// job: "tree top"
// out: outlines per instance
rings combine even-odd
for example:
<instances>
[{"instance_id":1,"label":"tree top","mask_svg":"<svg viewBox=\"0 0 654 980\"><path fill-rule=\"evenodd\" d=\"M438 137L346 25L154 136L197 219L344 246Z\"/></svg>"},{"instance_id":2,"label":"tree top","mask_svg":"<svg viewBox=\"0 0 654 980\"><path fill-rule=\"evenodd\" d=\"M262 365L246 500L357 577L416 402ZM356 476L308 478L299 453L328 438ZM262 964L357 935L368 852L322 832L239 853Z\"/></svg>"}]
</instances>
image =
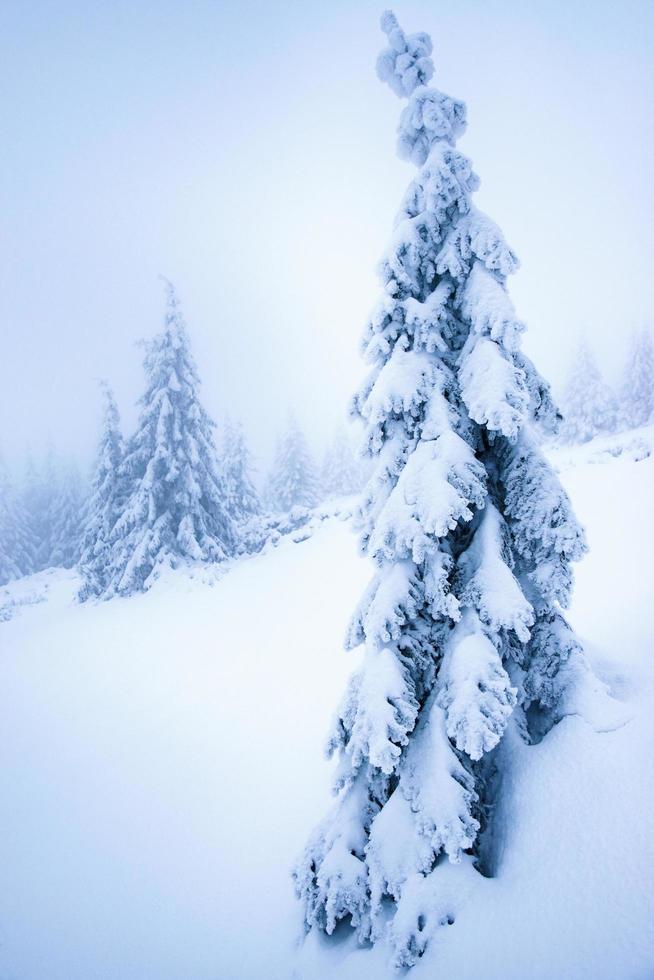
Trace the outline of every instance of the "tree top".
<instances>
[{"instance_id":1,"label":"tree top","mask_svg":"<svg viewBox=\"0 0 654 980\"><path fill-rule=\"evenodd\" d=\"M381 15L381 27L388 39L388 46L381 51L377 60L377 72L379 79L387 83L399 98L408 98L418 86L427 84L434 74L434 66L431 56L433 48L430 36L423 32L408 35L404 33L392 11L388 10Z\"/></svg>"}]
</instances>

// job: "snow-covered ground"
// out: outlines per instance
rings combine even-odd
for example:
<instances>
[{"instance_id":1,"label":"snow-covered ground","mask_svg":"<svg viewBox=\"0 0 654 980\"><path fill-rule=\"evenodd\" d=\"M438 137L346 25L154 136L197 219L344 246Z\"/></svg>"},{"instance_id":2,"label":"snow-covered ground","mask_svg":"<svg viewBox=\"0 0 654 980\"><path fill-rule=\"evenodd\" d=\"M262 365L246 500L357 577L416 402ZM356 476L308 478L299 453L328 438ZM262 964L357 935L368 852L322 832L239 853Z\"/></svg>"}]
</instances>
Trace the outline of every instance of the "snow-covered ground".
<instances>
[{"instance_id":1,"label":"snow-covered ground","mask_svg":"<svg viewBox=\"0 0 654 980\"><path fill-rule=\"evenodd\" d=\"M360 980L388 978L384 949L358 950L346 930L329 942L312 936L303 944L288 868L328 802L329 767L321 762L324 734L355 658L340 651L345 625L370 573L347 523L334 517L301 543L286 539L276 549L234 565L224 573L174 573L144 597L77 606L74 574L52 571L0 589L0 980ZM654 643L651 560L653 549L654 432L643 430L624 438L551 453L587 529L592 552L579 568L572 618L598 675L612 693L592 692L538 745L506 744L511 764L499 825L507 827L499 875L491 881L470 873L467 898L453 925L443 929L411 978L511 980L643 980L654 975L654 844L650 816L654 795ZM461 869L444 867L442 885L446 888Z\"/></svg>"}]
</instances>

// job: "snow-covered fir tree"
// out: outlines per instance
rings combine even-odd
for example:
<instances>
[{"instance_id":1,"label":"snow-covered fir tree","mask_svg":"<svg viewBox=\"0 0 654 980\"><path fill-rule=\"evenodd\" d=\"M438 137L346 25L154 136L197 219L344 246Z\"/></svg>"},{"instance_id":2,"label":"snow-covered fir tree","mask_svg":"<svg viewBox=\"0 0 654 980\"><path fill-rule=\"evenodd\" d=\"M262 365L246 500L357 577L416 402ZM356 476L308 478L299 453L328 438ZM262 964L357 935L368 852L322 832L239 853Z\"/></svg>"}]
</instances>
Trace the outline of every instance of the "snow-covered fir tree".
<instances>
[{"instance_id":1,"label":"snow-covered fir tree","mask_svg":"<svg viewBox=\"0 0 654 980\"><path fill-rule=\"evenodd\" d=\"M253 481L253 471L251 455L245 439L242 424L227 418L224 425L219 468L225 490L225 504L235 523L240 524L261 512L261 503Z\"/></svg>"},{"instance_id":2,"label":"snow-covered fir tree","mask_svg":"<svg viewBox=\"0 0 654 980\"><path fill-rule=\"evenodd\" d=\"M305 437L294 416L291 416L285 433L278 441L276 452L266 488L266 503L272 511L287 512L294 507L314 507L319 499L319 484L317 471Z\"/></svg>"},{"instance_id":3,"label":"snow-covered fir tree","mask_svg":"<svg viewBox=\"0 0 654 980\"><path fill-rule=\"evenodd\" d=\"M258 493L254 485L251 457L244 435L242 425L227 418L224 426L220 458L220 472L225 491L226 507L236 527L237 549L238 554L249 554L260 550L268 537L268 519L262 512L262 504Z\"/></svg>"},{"instance_id":4,"label":"snow-covered fir tree","mask_svg":"<svg viewBox=\"0 0 654 980\"><path fill-rule=\"evenodd\" d=\"M325 453L320 474L320 486L322 498L327 498L351 495L360 492L362 485L362 466L353 449L351 441L343 426L339 426L336 430L332 440Z\"/></svg>"},{"instance_id":5,"label":"snow-covered fir tree","mask_svg":"<svg viewBox=\"0 0 654 980\"><path fill-rule=\"evenodd\" d=\"M85 503L84 489L76 466L61 459L50 444L41 466L35 466L32 457L28 458L20 501L34 545L33 571L38 571L53 567L73 568L79 558Z\"/></svg>"},{"instance_id":6,"label":"snow-covered fir tree","mask_svg":"<svg viewBox=\"0 0 654 980\"><path fill-rule=\"evenodd\" d=\"M623 375L620 393L620 422L627 428L634 428L645 425L652 420L654 413L654 353L651 334L647 328L643 328L633 333Z\"/></svg>"},{"instance_id":7,"label":"snow-covered fir tree","mask_svg":"<svg viewBox=\"0 0 654 980\"><path fill-rule=\"evenodd\" d=\"M25 511L20 497L17 493L4 460L0 456L0 586L10 581L31 573L35 570L36 556L36 542L27 513Z\"/></svg>"},{"instance_id":8,"label":"snow-covered fir tree","mask_svg":"<svg viewBox=\"0 0 654 980\"><path fill-rule=\"evenodd\" d=\"M164 330L147 346L145 360L146 390L140 402L141 408L137 431L129 443L121 469L129 491L124 508L112 532L110 575L105 595L126 595L149 588L164 567L175 567L184 562L219 562L233 554L236 546L235 526L225 507L225 489L219 474L213 431L215 426L199 399L199 379L177 297L169 283Z\"/></svg>"},{"instance_id":9,"label":"snow-covered fir tree","mask_svg":"<svg viewBox=\"0 0 654 980\"><path fill-rule=\"evenodd\" d=\"M39 571L53 566L53 550L56 530L57 512L61 487L61 463L50 442L42 463L36 466L31 456L28 457L23 482L21 500L35 543L34 571Z\"/></svg>"},{"instance_id":10,"label":"snow-covered fir tree","mask_svg":"<svg viewBox=\"0 0 654 980\"><path fill-rule=\"evenodd\" d=\"M54 567L73 568L79 560L81 547L81 540L86 502L81 479L76 465L70 464L63 468L60 476L57 496L52 508L52 536L51 540L50 565Z\"/></svg>"},{"instance_id":11,"label":"snow-covered fir tree","mask_svg":"<svg viewBox=\"0 0 654 980\"><path fill-rule=\"evenodd\" d=\"M121 470L124 453L124 445L118 409L112 390L102 383L103 409L101 431L94 468L91 493L81 537L79 567L82 583L79 594L81 600L102 595L106 590L112 570L112 532L124 508L126 492L125 480Z\"/></svg>"},{"instance_id":12,"label":"snow-covered fir tree","mask_svg":"<svg viewBox=\"0 0 654 980\"><path fill-rule=\"evenodd\" d=\"M604 380L591 350L586 342L582 340L577 350L570 369L562 400L563 423L560 430L560 441L571 444L585 443L601 433L615 432L618 422L618 407L616 399L610 387Z\"/></svg>"},{"instance_id":13,"label":"snow-covered fir tree","mask_svg":"<svg viewBox=\"0 0 654 980\"><path fill-rule=\"evenodd\" d=\"M365 331L364 348L373 371L353 402L366 427L366 446L377 465L362 498L362 546L377 568L350 625L347 646L363 648L363 658L338 709L327 749L338 757L335 807L314 832L295 871L297 893L304 905L306 924L331 934L340 920L348 921L363 941L378 941L388 931L396 967L413 965L437 928L457 914L453 898L441 892L443 858L469 865L478 859L497 782L491 775L502 763L502 738L509 724L526 739L533 730L540 736L555 717L567 660L580 656L578 644L563 615L573 582L569 563L585 551L583 535L555 473L539 450L535 430L555 431L558 419L547 385L519 348L522 327L505 287L518 262L497 227L471 200L478 183L469 160L454 147L466 124L466 105L427 85L433 73L431 40L426 34L405 35L390 12L381 21L389 43L377 62L378 75L407 100L399 127L399 155L418 167L400 208L390 245L380 267L382 295Z\"/></svg>"}]
</instances>

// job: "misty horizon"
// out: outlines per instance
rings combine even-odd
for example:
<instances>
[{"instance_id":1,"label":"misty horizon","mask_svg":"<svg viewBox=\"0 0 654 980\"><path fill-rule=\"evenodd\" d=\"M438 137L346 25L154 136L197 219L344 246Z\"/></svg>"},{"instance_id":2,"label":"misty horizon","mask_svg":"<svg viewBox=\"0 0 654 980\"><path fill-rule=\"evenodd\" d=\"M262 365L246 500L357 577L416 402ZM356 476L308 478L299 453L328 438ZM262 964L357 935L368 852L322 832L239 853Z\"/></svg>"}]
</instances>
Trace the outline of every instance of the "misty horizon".
<instances>
[{"instance_id":1,"label":"misty horizon","mask_svg":"<svg viewBox=\"0 0 654 980\"><path fill-rule=\"evenodd\" d=\"M27 449L40 456L48 442L87 465L95 447L100 407L96 379L105 377L115 389L127 432L133 427L142 383L140 340L158 333L164 312L159 273L174 281L182 301L208 411L220 425L226 413L242 420L255 456L265 468L289 409L301 419L316 452L325 445L367 370L358 353L359 339L376 295L375 267L411 170L394 156L396 110L369 70L378 44L378 4L309 7L222 4L90 5L71 2L58 7L10 4L4 8L2 79L12 98L4 101L2 295L5 342L0 370L1 447L14 466L21 466ZM652 196L651 46L654 10L650 4L530 7L511 3L467 3L452 12L406 3L397 12L408 25L435 19L435 83L468 103L469 130L460 142L482 179L477 204L499 222L522 263L509 285L518 315L528 323L523 347L557 391L577 338L585 331L610 382L617 379L631 328L650 322L653 225L640 219Z\"/></svg>"}]
</instances>

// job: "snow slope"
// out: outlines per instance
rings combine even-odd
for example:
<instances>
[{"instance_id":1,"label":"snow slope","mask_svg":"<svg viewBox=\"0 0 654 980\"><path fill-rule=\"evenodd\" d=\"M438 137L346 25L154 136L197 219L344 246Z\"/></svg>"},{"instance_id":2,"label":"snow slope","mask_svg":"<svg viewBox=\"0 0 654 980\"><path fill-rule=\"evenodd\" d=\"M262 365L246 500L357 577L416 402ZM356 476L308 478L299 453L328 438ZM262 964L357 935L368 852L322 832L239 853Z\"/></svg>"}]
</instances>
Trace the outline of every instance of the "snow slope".
<instances>
[{"instance_id":1,"label":"snow slope","mask_svg":"<svg viewBox=\"0 0 654 980\"><path fill-rule=\"evenodd\" d=\"M383 948L358 950L347 930L330 942L311 936L298 946L300 915L292 895L289 867L328 800L329 766L321 763L323 737L355 658L340 651L346 623L370 572L346 523L333 519L300 544L285 539L277 549L236 564L225 572L173 573L146 596L81 607L74 603L75 575L52 570L0 590L0 690L0 980L317 980L389 977ZM653 432L641 430L639 449L623 442L552 453L590 537L591 555L579 568L572 618L595 668L614 696L592 690L539 746L506 743L510 772L499 826L507 827L498 878L488 880L443 867L444 896L464 878L468 894L453 925L442 929L411 978L511 980L643 980L654 975L654 844L649 815L654 797L651 760L654 747L654 679L650 559L652 544Z\"/></svg>"}]
</instances>

